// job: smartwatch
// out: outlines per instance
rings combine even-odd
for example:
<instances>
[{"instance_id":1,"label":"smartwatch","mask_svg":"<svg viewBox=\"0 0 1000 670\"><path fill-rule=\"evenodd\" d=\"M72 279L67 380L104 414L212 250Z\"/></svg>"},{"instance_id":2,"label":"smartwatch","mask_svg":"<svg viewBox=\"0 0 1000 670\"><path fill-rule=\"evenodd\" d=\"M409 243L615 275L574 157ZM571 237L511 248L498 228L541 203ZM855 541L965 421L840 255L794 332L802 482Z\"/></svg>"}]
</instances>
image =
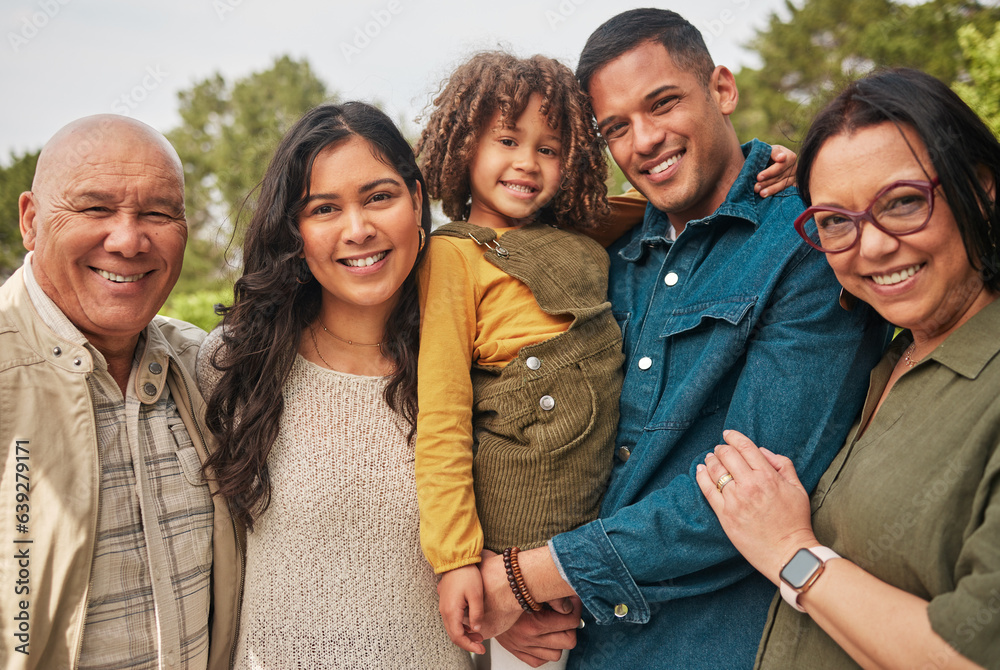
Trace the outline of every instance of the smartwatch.
<instances>
[{"instance_id":1,"label":"smartwatch","mask_svg":"<svg viewBox=\"0 0 1000 670\"><path fill-rule=\"evenodd\" d=\"M780 573L780 591L784 600L800 612L805 612L804 608L798 604L798 598L810 588L824 571L826 562L841 556L828 547L818 546L809 549L805 548L799 549L793 557L782 569Z\"/></svg>"}]
</instances>

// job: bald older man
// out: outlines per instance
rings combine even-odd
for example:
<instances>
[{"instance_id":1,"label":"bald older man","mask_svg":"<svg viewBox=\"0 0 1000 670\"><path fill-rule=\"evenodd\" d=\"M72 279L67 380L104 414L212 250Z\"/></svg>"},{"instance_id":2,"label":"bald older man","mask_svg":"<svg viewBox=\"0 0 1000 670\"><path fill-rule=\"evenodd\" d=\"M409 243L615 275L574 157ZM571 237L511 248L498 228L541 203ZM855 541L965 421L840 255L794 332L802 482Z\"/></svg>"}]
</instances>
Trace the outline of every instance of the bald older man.
<instances>
[{"instance_id":1,"label":"bald older man","mask_svg":"<svg viewBox=\"0 0 1000 670\"><path fill-rule=\"evenodd\" d=\"M239 534L222 499L214 498L200 471L210 435L203 425L204 403L194 380L194 363L204 333L193 326L155 316L180 274L186 237L182 167L176 152L158 131L126 117L103 115L81 119L60 130L41 150L31 191L20 195L20 229L28 255L22 267L0 288L0 550L0 665L6 668L230 668L242 578Z\"/></svg>"}]
</instances>

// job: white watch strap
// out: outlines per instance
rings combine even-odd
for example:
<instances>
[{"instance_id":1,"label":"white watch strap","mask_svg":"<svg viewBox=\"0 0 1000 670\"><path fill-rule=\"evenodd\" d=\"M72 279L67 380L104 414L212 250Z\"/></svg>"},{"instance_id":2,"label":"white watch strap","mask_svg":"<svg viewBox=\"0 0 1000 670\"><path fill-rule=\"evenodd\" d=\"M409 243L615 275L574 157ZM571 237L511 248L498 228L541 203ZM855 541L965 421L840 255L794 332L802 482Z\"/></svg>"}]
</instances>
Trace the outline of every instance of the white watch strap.
<instances>
[{"instance_id":1,"label":"white watch strap","mask_svg":"<svg viewBox=\"0 0 1000 670\"><path fill-rule=\"evenodd\" d=\"M798 599L802 592L797 591L789 586L784 580L780 580L780 592L783 599L790 605L800 612L805 612L805 609L799 605ZM829 561L836 558L841 558L839 554L827 547L821 546L811 547L806 549L820 560L824 565Z\"/></svg>"}]
</instances>

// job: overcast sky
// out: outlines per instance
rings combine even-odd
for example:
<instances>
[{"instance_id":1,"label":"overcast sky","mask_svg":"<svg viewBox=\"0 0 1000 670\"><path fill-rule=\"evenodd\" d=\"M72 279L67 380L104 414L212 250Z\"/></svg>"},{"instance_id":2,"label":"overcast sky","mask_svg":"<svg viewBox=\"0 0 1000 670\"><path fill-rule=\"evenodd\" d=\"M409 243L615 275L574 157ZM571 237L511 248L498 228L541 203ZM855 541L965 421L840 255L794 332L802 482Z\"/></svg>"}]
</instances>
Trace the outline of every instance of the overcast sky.
<instances>
[{"instance_id":1,"label":"overcast sky","mask_svg":"<svg viewBox=\"0 0 1000 670\"><path fill-rule=\"evenodd\" d=\"M640 4L610 0L320 0L185 0L138 2L134 0L3 0L0 10L0 80L3 84L4 104L0 106L0 164L9 164L9 153L36 150L62 125L84 115L106 112L126 113L165 132L179 124L176 93L217 71L230 80L267 68L281 54L307 59L320 78L343 99L377 100L392 117L412 119L426 105L429 95L456 65L477 49L504 48L523 56L542 52L573 67L588 35L612 15ZM715 61L736 70L742 65L757 65L753 54L742 48L773 11L783 10L783 0L703 0L698 3L658 2L654 5L679 11L702 30Z\"/></svg>"}]
</instances>

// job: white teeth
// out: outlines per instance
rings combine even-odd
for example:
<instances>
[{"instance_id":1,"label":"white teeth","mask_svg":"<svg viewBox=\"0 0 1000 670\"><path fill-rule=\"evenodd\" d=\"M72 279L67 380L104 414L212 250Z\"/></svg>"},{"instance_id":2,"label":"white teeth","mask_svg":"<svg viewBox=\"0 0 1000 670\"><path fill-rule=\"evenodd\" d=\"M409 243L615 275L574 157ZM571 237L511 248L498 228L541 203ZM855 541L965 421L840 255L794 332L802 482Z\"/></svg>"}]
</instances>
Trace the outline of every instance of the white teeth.
<instances>
[{"instance_id":1,"label":"white teeth","mask_svg":"<svg viewBox=\"0 0 1000 670\"><path fill-rule=\"evenodd\" d=\"M657 174L667 169L678 161L681 155L682 154L675 154L660 164L650 169L649 172L651 174Z\"/></svg>"},{"instance_id":2,"label":"white teeth","mask_svg":"<svg viewBox=\"0 0 1000 670\"><path fill-rule=\"evenodd\" d=\"M381 260L388 254L385 250L369 257L360 259L343 259L345 264L352 267L365 267L370 266Z\"/></svg>"},{"instance_id":3,"label":"white teeth","mask_svg":"<svg viewBox=\"0 0 1000 670\"><path fill-rule=\"evenodd\" d=\"M876 284L883 285L894 285L911 277L920 269L922 265L918 264L900 271L895 272L890 275L871 275Z\"/></svg>"},{"instance_id":4,"label":"white teeth","mask_svg":"<svg viewBox=\"0 0 1000 670\"><path fill-rule=\"evenodd\" d=\"M536 190L531 187L524 185L510 183L508 182L502 182L504 186L512 190L517 191L523 193L532 193Z\"/></svg>"},{"instance_id":5,"label":"white teeth","mask_svg":"<svg viewBox=\"0 0 1000 670\"><path fill-rule=\"evenodd\" d=\"M149 273L143 273L127 276L123 276L100 269L94 268L95 272L104 278L117 283L128 283L135 282Z\"/></svg>"}]
</instances>

